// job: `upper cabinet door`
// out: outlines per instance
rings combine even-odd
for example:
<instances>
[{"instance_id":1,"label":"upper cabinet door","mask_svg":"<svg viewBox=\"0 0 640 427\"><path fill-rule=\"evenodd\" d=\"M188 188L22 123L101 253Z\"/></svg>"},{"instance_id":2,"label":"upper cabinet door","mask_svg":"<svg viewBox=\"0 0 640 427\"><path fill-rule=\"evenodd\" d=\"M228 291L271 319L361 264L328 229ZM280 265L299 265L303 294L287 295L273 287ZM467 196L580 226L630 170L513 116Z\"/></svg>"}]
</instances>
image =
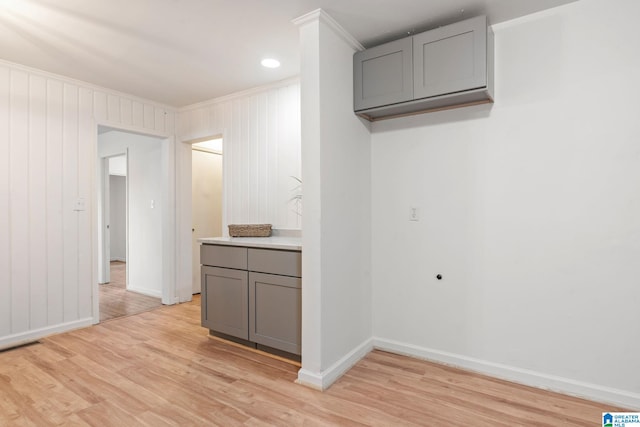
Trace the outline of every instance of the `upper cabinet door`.
<instances>
[{"instance_id":1,"label":"upper cabinet door","mask_svg":"<svg viewBox=\"0 0 640 427\"><path fill-rule=\"evenodd\" d=\"M413 36L414 95L415 99L425 98L478 88L487 87L487 64L486 60L487 42L487 20L484 15Z\"/></svg>"},{"instance_id":2,"label":"upper cabinet door","mask_svg":"<svg viewBox=\"0 0 640 427\"><path fill-rule=\"evenodd\" d=\"M412 40L410 37L381 45L364 51L358 52L354 55L354 111L408 101L413 99L413 89Z\"/></svg>"}]
</instances>

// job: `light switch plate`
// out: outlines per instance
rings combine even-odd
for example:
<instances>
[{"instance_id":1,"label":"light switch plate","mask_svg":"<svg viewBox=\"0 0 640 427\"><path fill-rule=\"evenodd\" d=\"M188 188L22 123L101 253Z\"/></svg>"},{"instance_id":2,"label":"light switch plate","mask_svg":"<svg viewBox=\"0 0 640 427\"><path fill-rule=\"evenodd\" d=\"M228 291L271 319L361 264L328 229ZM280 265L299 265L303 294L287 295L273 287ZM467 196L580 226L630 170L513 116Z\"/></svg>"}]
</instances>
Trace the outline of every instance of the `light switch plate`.
<instances>
[{"instance_id":1,"label":"light switch plate","mask_svg":"<svg viewBox=\"0 0 640 427\"><path fill-rule=\"evenodd\" d=\"M413 206L409 208L409 220L412 221L419 221L420 214L419 209L418 207L413 207Z\"/></svg>"},{"instance_id":2,"label":"light switch plate","mask_svg":"<svg viewBox=\"0 0 640 427\"><path fill-rule=\"evenodd\" d=\"M77 198L74 204L74 211L84 211L86 210L86 206L85 199L82 197L78 198Z\"/></svg>"}]
</instances>

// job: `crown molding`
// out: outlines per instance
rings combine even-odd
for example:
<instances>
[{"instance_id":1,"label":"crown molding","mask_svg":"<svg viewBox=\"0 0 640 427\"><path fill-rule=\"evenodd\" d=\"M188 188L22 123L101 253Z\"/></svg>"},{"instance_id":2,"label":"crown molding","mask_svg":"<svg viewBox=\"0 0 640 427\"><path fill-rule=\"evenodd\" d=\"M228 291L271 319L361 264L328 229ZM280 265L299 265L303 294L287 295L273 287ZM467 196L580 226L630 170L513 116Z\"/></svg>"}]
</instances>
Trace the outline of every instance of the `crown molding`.
<instances>
[{"instance_id":1,"label":"crown molding","mask_svg":"<svg viewBox=\"0 0 640 427\"><path fill-rule=\"evenodd\" d=\"M57 80L61 82L70 84L97 92L104 92L105 94L117 96L159 108L169 112L175 113L179 110L174 106L147 99L131 94L98 85L59 74L54 73L2 59L0 59L0 66L4 66L8 68L25 72L34 75L38 75L48 79Z\"/></svg>"},{"instance_id":2,"label":"crown molding","mask_svg":"<svg viewBox=\"0 0 640 427\"><path fill-rule=\"evenodd\" d=\"M216 104L230 101L235 99L242 98L269 91L269 90L276 89L292 85L299 84L300 80L299 75L275 82L237 92L197 103L184 106L177 109L180 113L202 108L206 108Z\"/></svg>"},{"instance_id":3,"label":"crown molding","mask_svg":"<svg viewBox=\"0 0 640 427\"><path fill-rule=\"evenodd\" d=\"M347 31L332 17L328 13L321 9L317 9L290 21L297 26L302 26L312 22L322 22L332 29L334 33L344 40L349 46L358 51L364 50L364 46Z\"/></svg>"}]
</instances>

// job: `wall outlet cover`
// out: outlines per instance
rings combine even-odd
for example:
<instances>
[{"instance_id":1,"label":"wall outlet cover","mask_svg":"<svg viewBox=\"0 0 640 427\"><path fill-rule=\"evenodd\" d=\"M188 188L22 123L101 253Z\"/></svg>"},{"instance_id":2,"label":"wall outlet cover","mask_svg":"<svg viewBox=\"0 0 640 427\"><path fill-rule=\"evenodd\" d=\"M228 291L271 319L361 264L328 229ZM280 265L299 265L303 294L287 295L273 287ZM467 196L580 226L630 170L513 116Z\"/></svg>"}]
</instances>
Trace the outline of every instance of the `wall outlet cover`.
<instances>
[{"instance_id":1,"label":"wall outlet cover","mask_svg":"<svg viewBox=\"0 0 640 427\"><path fill-rule=\"evenodd\" d=\"M412 221L419 221L420 214L419 209L418 207L410 207L409 210L409 220Z\"/></svg>"}]
</instances>

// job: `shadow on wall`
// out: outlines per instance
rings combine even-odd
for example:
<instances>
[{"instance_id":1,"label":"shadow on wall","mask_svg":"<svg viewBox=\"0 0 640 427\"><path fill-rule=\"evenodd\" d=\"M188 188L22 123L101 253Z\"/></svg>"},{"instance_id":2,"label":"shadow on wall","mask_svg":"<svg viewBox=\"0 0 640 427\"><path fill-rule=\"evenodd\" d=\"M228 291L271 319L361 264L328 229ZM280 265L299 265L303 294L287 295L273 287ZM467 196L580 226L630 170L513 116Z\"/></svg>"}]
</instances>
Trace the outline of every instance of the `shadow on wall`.
<instances>
[{"instance_id":1,"label":"shadow on wall","mask_svg":"<svg viewBox=\"0 0 640 427\"><path fill-rule=\"evenodd\" d=\"M372 132L380 132L401 130L405 130L413 128L419 128L457 122L467 122L476 120L489 118L494 105L493 102L479 105L425 113L374 122L372 125Z\"/></svg>"}]
</instances>

